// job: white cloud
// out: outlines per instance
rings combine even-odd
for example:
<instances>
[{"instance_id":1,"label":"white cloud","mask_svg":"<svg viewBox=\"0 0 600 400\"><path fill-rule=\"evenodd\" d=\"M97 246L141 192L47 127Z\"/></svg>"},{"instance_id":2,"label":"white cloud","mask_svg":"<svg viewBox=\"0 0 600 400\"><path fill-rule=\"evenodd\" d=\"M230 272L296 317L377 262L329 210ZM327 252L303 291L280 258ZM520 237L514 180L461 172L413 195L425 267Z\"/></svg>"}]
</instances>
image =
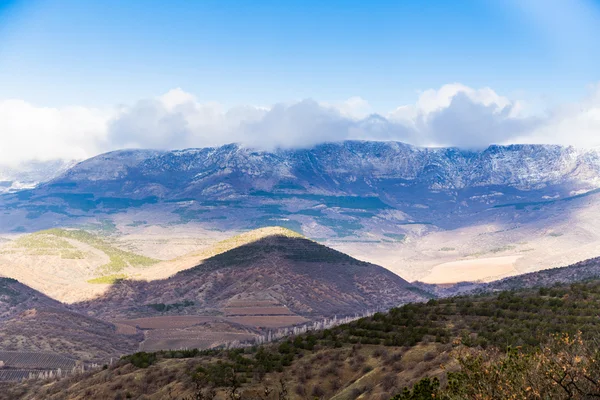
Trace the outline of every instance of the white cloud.
<instances>
[{"instance_id":1,"label":"white cloud","mask_svg":"<svg viewBox=\"0 0 600 400\"><path fill-rule=\"evenodd\" d=\"M600 146L600 83L590 87L589 95L578 103L564 105L556 109L550 111L544 120L544 122L538 129L528 132L520 137L515 138L516 141L530 143L554 143L566 145L573 145L581 147L596 147Z\"/></svg>"},{"instance_id":2,"label":"white cloud","mask_svg":"<svg viewBox=\"0 0 600 400\"><path fill-rule=\"evenodd\" d=\"M195 96L182 90L181 88L177 88L171 90L163 95L159 98L161 102L167 110L171 111L178 106L189 103L196 103L197 101Z\"/></svg>"},{"instance_id":3,"label":"white cloud","mask_svg":"<svg viewBox=\"0 0 600 400\"><path fill-rule=\"evenodd\" d=\"M490 88L473 89L461 84L456 83L442 86L439 90L430 89L422 92L415 104L402 106L391 112L388 117L390 121L404 125L410 128L415 136L413 142L424 145L436 145L470 147L482 147L494 143L501 143L509 141L526 131L530 131L539 122L532 118L521 115L522 107L521 103L499 95Z\"/></svg>"},{"instance_id":4,"label":"white cloud","mask_svg":"<svg viewBox=\"0 0 600 400\"><path fill-rule=\"evenodd\" d=\"M22 161L33 159L45 160L58 158L71 159L80 159L96 153L101 150L97 145L99 139L105 135L106 129L106 124L109 114L98 110L81 107L71 107L59 108L37 107L21 100L6 100L0 102L0 164L16 164Z\"/></svg>"},{"instance_id":5,"label":"white cloud","mask_svg":"<svg viewBox=\"0 0 600 400\"><path fill-rule=\"evenodd\" d=\"M325 107L312 100L305 100L291 105L278 104L265 113L261 119L248 123L242 123L237 131L237 141L251 145L265 148L284 147L303 147L310 146L323 141L337 141L347 139L350 126L354 124L353 120L345 116L335 108Z\"/></svg>"},{"instance_id":6,"label":"white cloud","mask_svg":"<svg viewBox=\"0 0 600 400\"><path fill-rule=\"evenodd\" d=\"M365 118L374 112L373 111L369 103L364 99L358 96L353 96L343 102L336 104L320 103L321 106L334 109L344 116L356 120Z\"/></svg>"},{"instance_id":7,"label":"white cloud","mask_svg":"<svg viewBox=\"0 0 600 400\"><path fill-rule=\"evenodd\" d=\"M0 100L0 164L12 164L31 159L45 160L59 158L76 159L89 157L102 152L126 147L166 149L213 146L234 142L265 148L310 146L321 142L351 139L396 140L421 145L439 145L469 147L483 147L493 143L527 142L568 144L587 147L600 145L600 85L593 86L588 96L577 104L565 105L536 116L528 115L521 102L499 95L490 88L475 89L459 84L448 84L437 90L427 90L421 93L415 103L399 107L386 115L373 114L370 105L361 97L353 97L344 102L329 104L308 100L287 104L277 104L269 108L248 106L225 109L220 104L199 102L195 96L180 89L175 89L157 98L141 100L132 105L105 111L80 107L52 108L35 106L20 100Z\"/></svg>"},{"instance_id":8,"label":"white cloud","mask_svg":"<svg viewBox=\"0 0 600 400\"><path fill-rule=\"evenodd\" d=\"M106 149L127 147L140 148L169 149L210 146L233 142L247 142L241 133L242 126L262 119L269 110L257 107L237 107L227 110L217 103L199 103L194 96L179 89L174 89L156 99L141 100L132 106L123 108L107 123L107 138L105 145Z\"/></svg>"}]
</instances>

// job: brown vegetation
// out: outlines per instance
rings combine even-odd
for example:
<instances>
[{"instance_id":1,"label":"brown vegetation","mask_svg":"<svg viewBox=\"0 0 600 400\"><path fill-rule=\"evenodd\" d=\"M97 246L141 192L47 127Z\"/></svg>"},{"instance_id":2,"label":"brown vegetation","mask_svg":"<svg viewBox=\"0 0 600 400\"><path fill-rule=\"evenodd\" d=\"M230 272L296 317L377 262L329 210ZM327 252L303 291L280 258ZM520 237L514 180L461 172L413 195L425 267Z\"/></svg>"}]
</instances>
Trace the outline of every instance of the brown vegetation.
<instances>
[{"instance_id":1,"label":"brown vegetation","mask_svg":"<svg viewBox=\"0 0 600 400\"><path fill-rule=\"evenodd\" d=\"M422 300L426 298L422 293L414 290L408 283L392 273L380 267L360 261L306 239L280 235L267 237L220 254L206 260L196 267L179 273L168 279L148 282L136 281L124 281L114 285L102 297L76 305L81 311L105 318L117 320L160 315L164 312L158 305L168 310L169 314L184 315L213 314L231 306L230 301L242 301L241 294L251 297L252 301L267 299L277 305L277 310L264 310L271 314L284 312L282 305L290 312L307 317L317 317L349 314L394 306L405 302Z\"/></svg>"},{"instance_id":2,"label":"brown vegetation","mask_svg":"<svg viewBox=\"0 0 600 400\"><path fill-rule=\"evenodd\" d=\"M141 329L158 329L181 328L190 327L199 324L216 320L218 317L208 316L160 316L156 317L150 317L119 320L115 322L133 327L137 327Z\"/></svg>"},{"instance_id":3,"label":"brown vegetation","mask_svg":"<svg viewBox=\"0 0 600 400\"><path fill-rule=\"evenodd\" d=\"M7 351L48 352L65 355L81 360L104 362L112 357L118 357L136 350L141 337L119 335L114 325L109 323L74 312L62 304L55 301L34 290L11 279L0 278L0 349Z\"/></svg>"},{"instance_id":4,"label":"brown vegetation","mask_svg":"<svg viewBox=\"0 0 600 400\"><path fill-rule=\"evenodd\" d=\"M242 349L205 351L187 350L153 353L139 353L126 357L112 367L92 374L69 378L50 385L31 383L15 387L11 393L23 393L23 398L68 399L111 399L117 396L152 399L172 398L177 400L192 398L201 390L204 396L214 390L217 399L229 399L233 392L241 399L276 399L282 392L279 382L285 382L285 398L296 399L317 396L326 399L387 399L418 383L403 399L422 399L445 390L463 389L448 399L500 398L514 387L515 398L565 398L566 388L573 393L581 389L585 395L594 394L594 383L600 379L600 370L596 367L598 346L586 347L600 332L597 310L600 305L600 281L582 284L518 292L505 292L481 296L433 300L426 303L408 305L329 329L285 338L276 343ZM554 332L563 332L556 344L546 344L545 339ZM542 397L526 397L527 382L534 392L542 393ZM523 346L515 352L506 352L506 343ZM520 368L529 373L509 375ZM429 393L424 397L413 397L414 393ZM585 370L593 373L586 379Z\"/></svg>"},{"instance_id":5,"label":"brown vegetation","mask_svg":"<svg viewBox=\"0 0 600 400\"><path fill-rule=\"evenodd\" d=\"M223 310L227 316L241 316L252 315L256 316L277 315L287 315L294 314L287 308L282 306L276 307L277 306L269 307L250 307L228 307L223 309Z\"/></svg>"}]
</instances>

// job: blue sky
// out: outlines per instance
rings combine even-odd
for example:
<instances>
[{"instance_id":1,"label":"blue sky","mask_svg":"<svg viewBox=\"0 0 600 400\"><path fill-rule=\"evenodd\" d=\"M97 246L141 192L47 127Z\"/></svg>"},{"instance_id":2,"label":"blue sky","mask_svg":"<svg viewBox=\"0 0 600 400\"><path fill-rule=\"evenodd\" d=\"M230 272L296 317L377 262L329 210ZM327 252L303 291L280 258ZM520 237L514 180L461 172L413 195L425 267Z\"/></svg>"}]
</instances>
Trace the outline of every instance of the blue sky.
<instances>
[{"instance_id":1,"label":"blue sky","mask_svg":"<svg viewBox=\"0 0 600 400\"><path fill-rule=\"evenodd\" d=\"M225 105L244 104L268 105L277 102L313 98L334 103L355 95L367 99L376 110L386 110L416 99L418 91L457 81L471 87L490 87L504 95L526 92L528 96L573 97L583 93L586 84L600 80L600 52L593 51L594 37L586 37L587 32L569 32L583 21L561 21L560 4L585 4L582 16L600 7L597 1L524 0L535 10L556 2L556 21L545 21L540 11L527 12L516 0L340 1L181 1L131 0L125 1L30 0L5 2L0 17L0 97L22 99L49 106L75 104L94 106L133 101L180 87L204 100L217 101ZM571 43L561 43L549 30L567 28L562 35Z\"/></svg>"},{"instance_id":2,"label":"blue sky","mask_svg":"<svg viewBox=\"0 0 600 400\"><path fill-rule=\"evenodd\" d=\"M404 141L419 145L481 147L494 143L532 142L600 146L600 128L600 0L498 0L296 1L74 0L0 0L0 159L15 163L31 158L82 158L120 147L198 147L235 141L263 147L309 146L323 140L366 139Z\"/></svg>"}]
</instances>

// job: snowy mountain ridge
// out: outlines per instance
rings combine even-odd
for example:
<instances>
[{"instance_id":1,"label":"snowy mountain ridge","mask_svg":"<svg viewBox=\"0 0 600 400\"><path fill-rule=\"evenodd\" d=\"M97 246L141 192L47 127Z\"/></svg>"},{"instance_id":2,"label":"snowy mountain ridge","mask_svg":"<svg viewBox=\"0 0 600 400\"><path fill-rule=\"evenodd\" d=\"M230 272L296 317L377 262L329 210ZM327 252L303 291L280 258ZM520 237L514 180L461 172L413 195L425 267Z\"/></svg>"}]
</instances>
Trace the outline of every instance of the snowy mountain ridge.
<instances>
[{"instance_id":1,"label":"snowy mountain ridge","mask_svg":"<svg viewBox=\"0 0 600 400\"><path fill-rule=\"evenodd\" d=\"M52 179L32 189L0 196L0 207L12 215L1 224L7 231L29 231L57 225L77 226L90 218L112 218L119 213L144 212L143 221L168 221L172 224L197 223L210 229L236 231L276 225L282 226L322 238L368 237L374 231L403 236L412 225L424 231L453 229L496 220L508 225L527 219L545 218L545 213L525 212L595 194L600 188L600 151L550 145L526 145L492 146L480 151L451 148L421 148L397 142L347 141L317 145L308 149L257 150L234 144L219 147L169 151L147 150L120 150L103 154L81 162Z\"/></svg>"},{"instance_id":2,"label":"snowy mountain ridge","mask_svg":"<svg viewBox=\"0 0 600 400\"><path fill-rule=\"evenodd\" d=\"M165 151L139 150L121 150L101 155L79 163L55 181L77 181L84 180L99 181L134 180L138 178L161 180L171 174L177 174L173 181L192 184L217 176L224 177L238 174L257 181L252 185L267 189L281 180L295 180L308 191L310 184L318 186L320 190L334 194L339 191L360 194L368 187L375 189L372 180L400 179L407 184L422 184L432 190L454 190L481 186L506 185L522 190L529 190L568 182L573 185L590 189L600 187L600 151L550 145L493 145L482 151L461 150L456 148L421 148L397 142L346 141L319 145L309 149L260 151L233 144L212 148Z\"/></svg>"}]
</instances>

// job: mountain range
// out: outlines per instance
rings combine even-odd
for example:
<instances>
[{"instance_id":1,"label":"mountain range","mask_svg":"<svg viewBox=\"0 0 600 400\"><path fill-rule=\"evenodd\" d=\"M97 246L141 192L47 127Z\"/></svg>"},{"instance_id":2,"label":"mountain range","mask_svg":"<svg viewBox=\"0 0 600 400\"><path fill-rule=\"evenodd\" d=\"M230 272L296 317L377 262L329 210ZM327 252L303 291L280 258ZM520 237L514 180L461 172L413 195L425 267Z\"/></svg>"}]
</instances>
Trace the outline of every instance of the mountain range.
<instances>
[{"instance_id":1,"label":"mountain range","mask_svg":"<svg viewBox=\"0 0 600 400\"><path fill-rule=\"evenodd\" d=\"M32 189L0 195L0 210L5 216L0 221L0 235L8 240L19 234L57 227L92 229L116 235L129 247L149 257L161 260L185 254L189 250L174 244L192 236L215 240L253 229L269 226L283 226L362 260L381 265L410 280L445 283L446 274L434 268L447 262L494 258L499 267L479 271L472 276L478 280L491 280L545 268L566 265L596 256L600 247L600 228L589 222L599 215L596 198L600 183L600 152L595 149L580 149L550 145L494 145L482 150L465 150L454 148L422 148L395 142L346 141L319 145L308 149L261 151L232 144L216 148L192 149L172 151L124 150L103 154L77 164ZM166 243L148 248L142 241L151 236Z\"/></svg>"},{"instance_id":2,"label":"mountain range","mask_svg":"<svg viewBox=\"0 0 600 400\"><path fill-rule=\"evenodd\" d=\"M142 348L164 349L190 347L210 347L236 340L253 340L271 330L339 316L358 315L385 309L410 302L427 300L429 295L382 267L360 261L282 228L274 228L250 232L238 238L233 238L214 248L213 255L199 261L187 261L187 267L180 265L163 279L143 275L145 265L138 266L142 275L136 279L117 278L110 282L87 283L100 289L93 297L68 304L55 300L25 284L38 285L38 280L51 279L52 272L44 269L35 271L36 280L31 280L31 275L23 275L20 282L11 278L0 278L0 350L51 352L86 362L105 361ZM57 236L49 233L34 236L37 250L45 248L39 243L49 243L60 250L60 239L69 238L71 243L76 243L75 236ZM78 281L74 271L73 277L60 285L69 290L76 292L82 283ZM56 294L42 285L41 290ZM1 274L11 274L10 267ZM108 254L116 250L104 248Z\"/></svg>"},{"instance_id":3,"label":"mountain range","mask_svg":"<svg viewBox=\"0 0 600 400\"><path fill-rule=\"evenodd\" d=\"M74 165L54 163L27 190L10 184L0 198L0 339L0 381L59 374L57 365L96 370L95 363L107 363L129 353L143 351L104 368L125 376L152 365L159 358L214 357L227 363L254 365L248 382L261 382L259 375L287 371L291 364L298 399L309 395L300 388L307 382L320 386L332 373L320 369L318 380L303 371L326 357L349 358L349 364L336 363L342 387L312 388L310 394L328 393L340 399L361 397L364 382L374 380L378 395L388 396L390 388L381 383L396 371L396 378L410 385L426 371L443 376L434 364L449 359L448 339L467 332L465 340L484 345L504 338L479 328L493 307L499 329L519 343L531 343L532 337L521 338L504 311L518 303L521 322L533 303L545 307L543 327L546 334L562 324L545 316L569 298L554 299L563 289L539 289L567 283L574 296L594 296L596 286L579 283L600 277L600 230L596 197L600 191L600 151L537 145L492 146L481 151L450 148L419 148L396 142L350 142L323 144L310 149L260 151L236 145L175 151L125 150L104 154ZM200 353L190 348L211 349L284 338L292 331L297 337L244 357L241 351ZM176 374L174 392L189 394L189 363L164 361L156 370L162 375ZM90 382L101 399L108 381L142 396L142 386L107 375L89 373L103 382ZM296 335L316 327L335 327L339 316L344 321L375 313L372 317L336 329ZM583 315L566 308L570 325L576 313L592 327L591 304ZM68 385L79 378L73 376L59 384L78 396L92 396ZM527 289L521 298L488 293ZM294 361L305 349L314 360L306 363ZM412 358L419 359L422 371L406 370ZM474 307L469 297L438 300L453 295L477 294ZM401 355L381 356L380 344ZM361 345L375 345L374 352L361 353ZM161 387L155 387L152 396L166 396ZM59 386L47 387L56 396L62 395ZM211 366L205 376L220 375ZM152 379L151 372L132 379Z\"/></svg>"},{"instance_id":4,"label":"mountain range","mask_svg":"<svg viewBox=\"0 0 600 400\"><path fill-rule=\"evenodd\" d=\"M9 209L27 208L32 213L54 212L58 214L111 213L127 208L166 202L187 205L179 214L188 219L217 218L221 207L251 209L266 218L294 215L325 218L316 206L323 205L329 208L370 211L375 214L387 210L397 210L406 215L396 217L399 223L428 223L444 229L452 229L468 223L479 213L494 207L533 208L587 194L600 186L600 151L546 145L491 146L483 151L469 151L452 148L420 148L396 142L349 142L325 144L306 150L259 151L234 145L211 148L174 151L125 150L104 154L79 163L33 190L5 197L3 204ZM328 235L342 237L361 229L358 225L320 222L331 229ZM229 224L241 227L250 222L243 219ZM291 219L301 225L302 219ZM210 215L202 216L207 210L211 211Z\"/></svg>"}]
</instances>

